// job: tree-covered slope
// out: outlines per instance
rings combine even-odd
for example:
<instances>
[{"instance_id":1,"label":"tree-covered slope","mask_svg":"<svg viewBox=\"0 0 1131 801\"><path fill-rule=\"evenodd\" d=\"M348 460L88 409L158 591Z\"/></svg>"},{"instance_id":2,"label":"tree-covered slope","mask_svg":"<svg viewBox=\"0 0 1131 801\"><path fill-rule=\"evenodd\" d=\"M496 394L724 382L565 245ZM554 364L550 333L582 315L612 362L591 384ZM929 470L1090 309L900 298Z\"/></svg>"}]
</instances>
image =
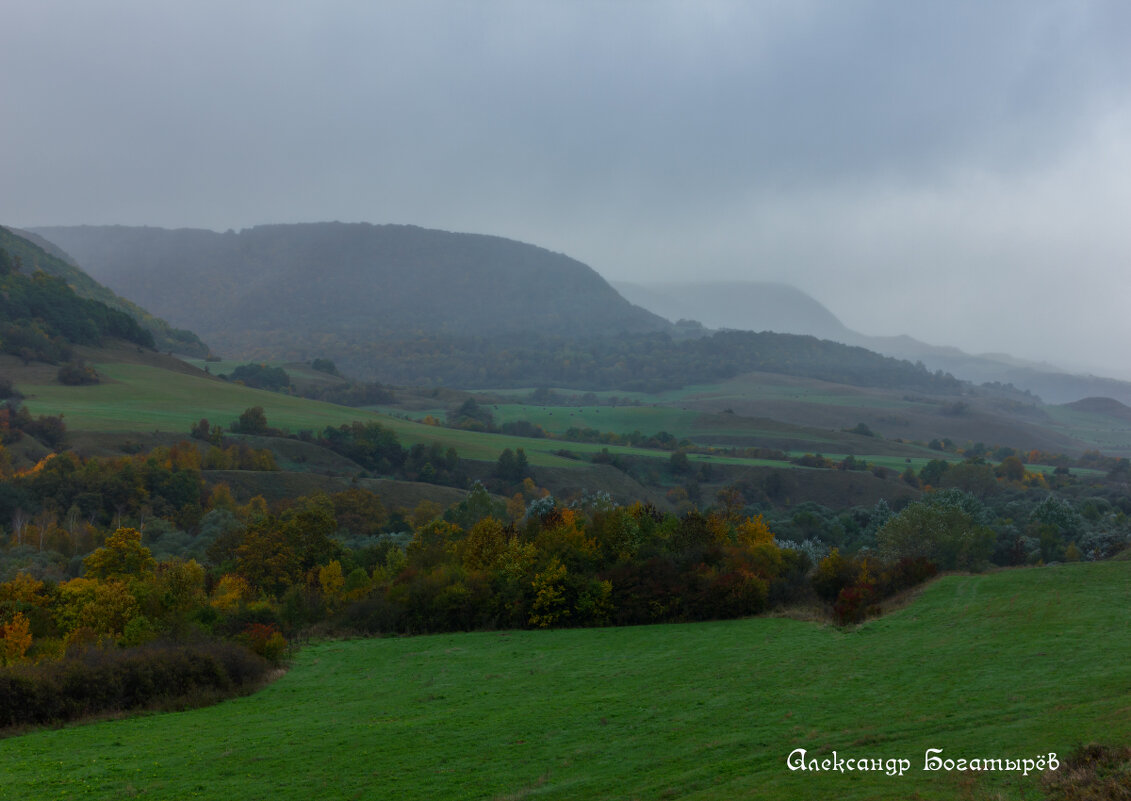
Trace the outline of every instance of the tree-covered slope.
<instances>
[{"instance_id":1,"label":"tree-covered slope","mask_svg":"<svg viewBox=\"0 0 1131 801\"><path fill-rule=\"evenodd\" d=\"M950 375L929 372L921 365L886 357L867 350L807 336L769 332L725 331L677 342L664 333L597 337L579 340L536 336L486 339L433 336L381 340L355 344L342 362L392 383L422 384L439 383L468 387L516 387L538 385L600 390L612 389L651 392L728 379L744 373L761 372L797 376L862 387L896 388L943 394L961 394L965 385Z\"/></svg>"},{"instance_id":2,"label":"tree-covered slope","mask_svg":"<svg viewBox=\"0 0 1131 801\"><path fill-rule=\"evenodd\" d=\"M18 356L26 362L34 360L55 363L69 359L72 345L100 345L107 336L122 339L147 347L154 347L153 336L126 312L111 308L104 303L79 296L61 279L39 270L29 276L21 272L22 258L13 255L6 249L0 246L0 351Z\"/></svg>"},{"instance_id":3,"label":"tree-covered slope","mask_svg":"<svg viewBox=\"0 0 1131 801\"><path fill-rule=\"evenodd\" d=\"M208 347L191 331L173 328L164 320L154 316L136 304L119 296L95 280L75 264L65 252L34 234L13 231L0 226L0 248L7 252L14 265L19 264L18 271L26 275L39 271L63 280L79 297L100 302L110 308L124 312L152 334L155 346L162 349L190 355L201 356L208 354Z\"/></svg>"},{"instance_id":4,"label":"tree-covered slope","mask_svg":"<svg viewBox=\"0 0 1131 801\"><path fill-rule=\"evenodd\" d=\"M234 354L249 354L252 346L271 348L276 356L317 355L327 337L347 342L410 332L484 336L530 332L569 337L664 330L668 323L622 299L593 269L566 256L499 237L444 232L409 226L322 223L262 226L223 234L203 230L118 227L41 227L34 231L67 251L95 277L154 312L198 332L213 345Z\"/></svg>"},{"instance_id":5,"label":"tree-covered slope","mask_svg":"<svg viewBox=\"0 0 1131 801\"><path fill-rule=\"evenodd\" d=\"M908 336L877 336L861 334L845 327L829 309L794 286L762 281L696 282L673 283L613 283L628 300L675 322L682 318L696 320L709 328L803 334L859 347L897 359L923 363L931 372L940 371L975 384L990 383L1009 384L1037 395L1047 403L1061 404L1092 396L1106 396L1131 405L1131 382L1072 372L1047 363L1027 361L999 353L970 354L954 347L928 344Z\"/></svg>"}]
</instances>

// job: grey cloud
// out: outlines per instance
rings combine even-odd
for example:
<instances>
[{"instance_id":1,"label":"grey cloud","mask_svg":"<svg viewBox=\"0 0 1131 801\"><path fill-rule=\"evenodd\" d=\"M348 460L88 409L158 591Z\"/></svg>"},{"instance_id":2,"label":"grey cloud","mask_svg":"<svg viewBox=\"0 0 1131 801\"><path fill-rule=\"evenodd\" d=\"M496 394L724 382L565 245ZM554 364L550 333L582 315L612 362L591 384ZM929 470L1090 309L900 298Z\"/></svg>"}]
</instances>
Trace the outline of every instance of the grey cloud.
<instances>
[{"instance_id":1,"label":"grey cloud","mask_svg":"<svg viewBox=\"0 0 1131 801\"><path fill-rule=\"evenodd\" d=\"M1130 199L1114 178L1129 161L1119 138L1128 118L1131 5L1073 0L782 2L318 2L78 3L42 0L9 8L0 36L0 184L0 224L114 223L237 228L258 223L332 219L403 222L505 235L568 252L616 279L672 278L692 267L702 276L787 279L813 292L849 322L865 321L875 333L907 332L976 349L1017 349L1023 356L1084 347L1017 336L985 310L1010 308L1010 291L1027 302L1093 304L1085 291L1044 292L1027 283L1035 271L1047 276L1077 253L1076 274L1086 285L1114 285L1129 252L1112 210ZM907 310L927 295L947 298L937 322ZM1091 323L1110 337L1131 335L1123 322L1105 315Z\"/></svg>"}]
</instances>

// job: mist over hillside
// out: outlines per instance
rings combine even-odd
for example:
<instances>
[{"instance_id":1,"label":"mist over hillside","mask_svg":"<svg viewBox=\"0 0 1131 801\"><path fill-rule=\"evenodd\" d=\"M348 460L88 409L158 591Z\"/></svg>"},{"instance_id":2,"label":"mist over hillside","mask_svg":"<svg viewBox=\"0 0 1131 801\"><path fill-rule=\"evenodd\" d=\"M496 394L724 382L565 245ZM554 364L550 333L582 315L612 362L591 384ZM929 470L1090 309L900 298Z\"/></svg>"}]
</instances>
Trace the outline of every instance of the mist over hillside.
<instances>
[{"instance_id":1,"label":"mist over hillside","mask_svg":"<svg viewBox=\"0 0 1131 801\"><path fill-rule=\"evenodd\" d=\"M711 328L807 335L864 348L976 383L1011 384L1055 404L1104 395L1131 404L1131 382L1066 373L1049 365L1027 362L1004 355L972 355L952 347L927 344L907 336L875 337L850 330L823 304L793 286L767 282L616 283L616 289L589 267L567 256L499 237L456 233L399 225L315 223L259 226L239 232L114 226L49 227L33 229L48 250L55 246L111 289L176 324L197 332L220 351L237 357L296 360L330 355L360 375L377 375L389 371L389 355L373 345L379 341L414 341L435 336L488 338L533 335L571 339L671 331L670 321L693 318Z\"/></svg>"},{"instance_id":2,"label":"mist over hillside","mask_svg":"<svg viewBox=\"0 0 1131 801\"><path fill-rule=\"evenodd\" d=\"M832 311L803 291L785 284L756 281L736 282L636 283L614 282L614 286L629 300L670 320L693 319L713 328L804 334L865 348L893 358L922 363L933 372L939 370L969 382L1010 384L1039 396L1047 403L1062 404L1090 397L1109 397L1131 405L1131 383L1111 378L1070 373L1051 364L1033 362L1002 354L971 354L954 347L927 344L909 336L871 336L859 333L844 326Z\"/></svg>"},{"instance_id":3,"label":"mist over hillside","mask_svg":"<svg viewBox=\"0 0 1131 801\"><path fill-rule=\"evenodd\" d=\"M96 279L177 324L193 329L220 350L238 356L266 346L281 354L317 354L319 341L331 339L341 345L408 333L488 336L535 331L547 335L577 337L668 330L666 321L625 301L591 268L564 255L499 237L456 233L399 225L317 223L260 226L238 232L110 226L50 227L33 230L66 251Z\"/></svg>"},{"instance_id":4,"label":"mist over hillside","mask_svg":"<svg viewBox=\"0 0 1131 801\"><path fill-rule=\"evenodd\" d=\"M682 318L696 320L709 328L718 329L725 328L809 335L846 343L853 334L824 306L807 294L790 285L770 282L731 281L694 283L647 283L613 282L613 286L628 300L674 322Z\"/></svg>"}]
</instances>

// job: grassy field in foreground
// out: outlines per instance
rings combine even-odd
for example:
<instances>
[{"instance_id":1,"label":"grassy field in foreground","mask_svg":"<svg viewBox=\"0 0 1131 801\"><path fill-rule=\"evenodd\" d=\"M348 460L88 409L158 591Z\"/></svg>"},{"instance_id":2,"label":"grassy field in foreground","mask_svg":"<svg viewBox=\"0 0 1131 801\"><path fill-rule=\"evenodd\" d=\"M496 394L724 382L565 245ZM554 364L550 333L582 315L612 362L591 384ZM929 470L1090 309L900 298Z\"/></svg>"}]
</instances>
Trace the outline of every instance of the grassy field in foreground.
<instances>
[{"instance_id":1,"label":"grassy field in foreground","mask_svg":"<svg viewBox=\"0 0 1131 801\"><path fill-rule=\"evenodd\" d=\"M221 799L871 799L1039 798L1039 778L1016 774L923 772L923 754L927 748L944 748L943 757L1032 758L1092 740L1126 744L1131 738L1131 638L1131 562L1069 565L942 578L905 609L851 631L781 618L617 629L479 633L318 644L301 650L289 674L258 694L205 709L36 733L0 741L0 796L24 799L98 798ZM913 765L907 775L790 772L785 759L795 747L820 756L908 758Z\"/></svg>"}]
</instances>

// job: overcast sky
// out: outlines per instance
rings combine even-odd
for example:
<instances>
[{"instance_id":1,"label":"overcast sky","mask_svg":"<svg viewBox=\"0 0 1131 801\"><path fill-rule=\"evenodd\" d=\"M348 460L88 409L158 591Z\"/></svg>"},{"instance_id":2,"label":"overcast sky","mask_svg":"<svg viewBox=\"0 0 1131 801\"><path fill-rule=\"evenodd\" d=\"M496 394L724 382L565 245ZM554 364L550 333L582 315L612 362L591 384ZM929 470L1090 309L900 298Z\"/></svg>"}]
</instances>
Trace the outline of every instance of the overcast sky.
<instances>
[{"instance_id":1,"label":"overcast sky","mask_svg":"<svg viewBox=\"0 0 1131 801\"><path fill-rule=\"evenodd\" d=\"M851 327L868 334L904 334L977 352L999 351L1131 377L1131 101L1131 2L1075 0L849 0L762 2L537 2L370 2L39 0L7 4L0 27L0 225L117 224L237 229L263 223L337 220L398 223L502 235L570 254L612 280L749 279L786 281L814 295Z\"/></svg>"}]
</instances>

